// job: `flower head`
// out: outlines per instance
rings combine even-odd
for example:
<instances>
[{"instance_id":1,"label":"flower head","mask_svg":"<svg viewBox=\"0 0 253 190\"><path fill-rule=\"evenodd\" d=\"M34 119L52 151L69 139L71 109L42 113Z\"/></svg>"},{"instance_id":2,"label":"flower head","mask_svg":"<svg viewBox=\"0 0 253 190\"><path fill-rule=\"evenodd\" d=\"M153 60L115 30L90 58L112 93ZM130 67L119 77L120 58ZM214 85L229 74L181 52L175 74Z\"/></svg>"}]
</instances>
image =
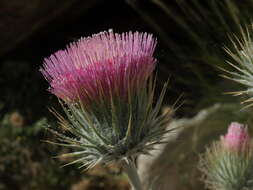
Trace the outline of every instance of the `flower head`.
<instances>
[{"instance_id":1,"label":"flower head","mask_svg":"<svg viewBox=\"0 0 253 190\"><path fill-rule=\"evenodd\" d=\"M156 41L151 34L135 32L131 32L120 34L114 33L111 29L107 32L102 32L87 38L81 38L80 40L69 45L66 50L61 50L47 58L41 71L50 84L50 91L57 96L65 101L72 102L77 102L80 98L82 102L87 105L95 101L99 101L103 98L110 98L110 96L118 96L122 98L127 98L128 94L134 92L139 89L143 88L147 79L151 74L155 67L156 63L156 59L153 57Z\"/></svg>"},{"instance_id":2,"label":"flower head","mask_svg":"<svg viewBox=\"0 0 253 190\"><path fill-rule=\"evenodd\" d=\"M253 189L253 182L252 184L253 175L252 171L253 165L253 153L250 148L250 141L246 126L236 122L232 122L229 126L228 131L225 137L222 136L220 141L213 142L211 146L207 148L206 152L203 155L200 160L200 170L204 173L203 180L208 188L214 190L221 189L226 190L249 189Z\"/></svg>"},{"instance_id":3,"label":"flower head","mask_svg":"<svg viewBox=\"0 0 253 190\"><path fill-rule=\"evenodd\" d=\"M245 126L241 124L236 122L232 122L229 127L227 133L223 139L223 145L226 149L231 150L242 150L246 148L246 146L249 146L249 137L247 129L247 126Z\"/></svg>"},{"instance_id":4,"label":"flower head","mask_svg":"<svg viewBox=\"0 0 253 190\"><path fill-rule=\"evenodd\" d=\"M151 34L135 32L131 32L120 34L113 33L110 29L110 31L97 34L87 38L83 38L67 47L66 50L59 51L45 60L42 72L45 77L49 82L51 87L50 91L64 101L62 104L68 120L54 112L59 119L62 128L70 133L70 137L68 133L53 129L50 130L57 136L60 143L53 143L60 145L75 148L75 152L64 155L80 157L70 164L77 163L81 163L81 167L91 167L100 162L106 163L121 160L125 158L133 159L140 154L148 154L148 151L152 149L153 145L161 142L163 134L168 132L165 127L170 119L171 113L159 114L167 83L166 83L156 104L153 103L154 91L155 87L151 76L156 64L156 60L153 56L156 41Z\"/></svg>"}]
</instances>

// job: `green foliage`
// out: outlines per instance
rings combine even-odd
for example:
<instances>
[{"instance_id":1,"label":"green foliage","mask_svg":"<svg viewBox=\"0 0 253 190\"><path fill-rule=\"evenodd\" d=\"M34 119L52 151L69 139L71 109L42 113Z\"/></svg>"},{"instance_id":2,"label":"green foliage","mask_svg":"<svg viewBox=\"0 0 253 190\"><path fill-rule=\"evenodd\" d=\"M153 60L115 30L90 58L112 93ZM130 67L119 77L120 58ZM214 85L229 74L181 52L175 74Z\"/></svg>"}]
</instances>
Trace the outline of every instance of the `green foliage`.
<instances>
[{"instance_id":1,"label":"green foliage","mask_svg":"<svg viewBox=\"0 0 253 190\"><path fill-rule=\"evenodd\" d=\"M49 156L50 152L48 148L48 144L41 142L41 139L45 138L45 126L49 122L44 118L41 119L29 126L27 125L19 125L11 120L14 113L6 114L0 122L0 156L0 190L19 189L36 189L40 190L49 189L67 189L74 180L77 179L80 174L79 172L72 171L68 168L60 168L58 162ZM51 151L60 152L63 150L61 149L50 149Z\"/></svg>"}]
</instances>

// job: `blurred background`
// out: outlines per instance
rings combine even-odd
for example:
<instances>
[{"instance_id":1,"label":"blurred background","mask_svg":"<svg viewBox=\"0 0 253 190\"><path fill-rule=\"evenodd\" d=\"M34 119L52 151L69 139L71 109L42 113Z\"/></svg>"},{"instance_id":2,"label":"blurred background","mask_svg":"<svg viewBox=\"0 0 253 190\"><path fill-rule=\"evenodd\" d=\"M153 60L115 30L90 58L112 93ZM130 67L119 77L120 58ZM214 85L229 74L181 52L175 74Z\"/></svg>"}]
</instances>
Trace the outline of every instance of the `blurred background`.
<instances>
[{"instance_id":1,"label":"blurred background","mask_svg":"<svg viewBox=\"0 0 253 190\"><path fill-rule=\"evenodd\" d=\"M201 175L197 172L196 164L199 152L203 152L205 144L218 137L228 123L235 120L249 123L250 110L237 113L241 108L239 98L223 94L225 92L243 89L240 86L219 76L222 72L218 67L231 69L225 60L234 61L224 52L224 47L232 48L231 38L235 35L240 37L242 28L250 25L253 17L253 0L210 0L206 1L196 0L65 0L0 0L0 163L0 190L59 189L65 190L110 189L129 189L128 183L120 168L114 165L104 167L100 166L87 172L82 172L74 166L61 167L67 160L53 158L53 156L70 151L68 149L52 146L42 142L42 140L55 138L45 131L45 125L58 125L53 115L49 113L48 108L53 107L60 110L57 99L47 91L48 85L39 71L44 58L61 49L71 42L83 37L106 30L111 29L119 33L129 31L140 31L153 33L158 39L158 46L155 55L159 61L157 69L158 77L158 83L157 94L165 81L169 78L170 83L163 107L168 108L183 94L180 101L185 103L176 111L175 118L193 118L201 110L218 103L223 107L204 121L193 126L195 130L188 130L167 152L168 157L163 161L167 162L168 172L165 176L174 181L176 189L189 189L204 188L197 178ZM180 169L174 166L179 162L185 163ZM180 154L186 150L190 150L187 156ZM193 180L184 180L191 175ZM192 139L193 133L195 140Z\"/></svg>"}]
</instances>

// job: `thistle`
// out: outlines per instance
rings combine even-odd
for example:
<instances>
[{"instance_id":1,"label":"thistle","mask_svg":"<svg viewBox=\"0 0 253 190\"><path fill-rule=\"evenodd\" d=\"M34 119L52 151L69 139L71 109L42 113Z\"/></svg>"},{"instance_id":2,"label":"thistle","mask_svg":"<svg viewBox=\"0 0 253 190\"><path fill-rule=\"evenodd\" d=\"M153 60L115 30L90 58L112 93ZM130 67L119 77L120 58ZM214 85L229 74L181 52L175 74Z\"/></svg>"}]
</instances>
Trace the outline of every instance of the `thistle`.
<instances>
[{"instance_id":1,"label":"thistle","mask_svg":"<svg viewBox=\"0 0 253 190\"><path fill-rule=\"evenodd\" d=\"M206 148L208 149L201 159L200 168L204 175L203 180L208 188L212 190L234 190L253 189L253 171L252 173L253 165L253 155L250 149L250 141L249 136L247 131L247 127L241 124L233 122L229 125L228 133L218 141L212 144L210 148Z\"/></svg>"},{"instance_id":2,"label":"thistle","mask_svg":"<svg viewBox=\"0 0 253 190\"><path fill-rule=\"evenodd\" d=\"M141 154L147 154L155 144L161 143L163 134L169 131L164 128L170 119L171 112L160 115L159 113L167 83L166 83L156 104L153 103L155 85L152 77L152 73L156 65L156 60L153 56L156 44L156 40L151 34L135 32L131 32L120 34L115 33L111 30L100 33L87 38L82 38L78 41L71 44L64 50L59 51L45 60L43 67L41 71L44 76L50 84L49 91L54 94L59 98L68 120L54 112L60 121L60 125L64 131L50 129L58 138L59 142L53 142L51 143L63 146L72 147L75 151L62 156L75 156L78 158L69 164L79 163L81 168L89 168L94 166L99 163L121 162L129 177L134 188L141 189L141 185L135 167L134 160ZM72 135L66 135L67 132Z\"/></svg>"},{"instance_id":3,"label":"thistle","mask_svg":"<svg viewBox=\"0 0 253 190\"><path fill-rule=\"evenodd\" d=\"M246 150L249 146L249 136L247 130L247 126L242 125L236 122L232 122L229 127L228 129L228 133L225 136L222 141L223 147L231 151L246 151L245 148Z\"/></svg>"},{"instance_id":4,"label":"thistle","mask_svg":"<svg viewBox=\"0 0 253 190\"><path fill-rule=\"evenodd\" d=\"M236 70L234 71L230 71L223 69L222 70L226 72L228 75L223 75L224 77L239 83L245 86L246 86L246 90L232 92L230 93L236 96L245 95L249 96L249 98L241 103L247 103L249 104L245 107L248 107L253 105L253 55L253 43L250 31L252 31L252 26L251 24L250 28L246 28L245 32L242 28L241 36L241 40L240 38L235 38L235 40L232 40L234 50L231 50L227 48L226 49L227 52L235 62L236 63L227 62Z\"/></svg>"}]
</instances>

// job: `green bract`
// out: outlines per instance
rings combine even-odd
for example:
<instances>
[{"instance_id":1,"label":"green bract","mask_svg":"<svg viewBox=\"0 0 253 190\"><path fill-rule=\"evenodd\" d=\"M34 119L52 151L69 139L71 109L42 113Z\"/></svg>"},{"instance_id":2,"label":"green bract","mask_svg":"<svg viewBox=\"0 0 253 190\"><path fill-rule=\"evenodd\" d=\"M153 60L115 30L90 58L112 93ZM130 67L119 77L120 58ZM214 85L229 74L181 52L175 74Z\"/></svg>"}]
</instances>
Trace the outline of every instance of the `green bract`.
<instances>
[{"instance_id":1,"label":"green bract","mask_svg":"<svg viewBox=\"0 0 253 190\"><path fill-rule=\"evenodd\" d=\"M250 29L252 32L252 25L250 28L246 28L244 32L242 29L241 35L242 37L232 41L233 45L233 50L231 49L226 49L227 52L235 62L236 63L227 62L236 70L234 71L230 71L223 69L221 69L227 73L224 77L239 83L245 86L247 88L244 90L238 90L230 93L236 96L247 94L246 95L250 97L243 102L244 103L250 103L246 106L248 107L253 105L252 100L253 102L253 96L252 98L253 92L253 43L252 38L249 31Z\"/></svg>"},{"instance_id":2,"label":"green bract","mask_svg":"<svg viewBox=\"0 0 253 190\"><path fill-rule=\"evenodd\" d=\"M220 142L216 142L209 148L208 148L206 152L201 159L200 168L204 174L203 180L208 188L212 190L248 190L253 188L253 158L251 149L243 152L241 151L232 151L225 149Z\"/></svg>"},{"instance_id":3,"label":"green bract","mask_svg":"<svg viewBox=\"0 0 253 190\"><path fill-rule=\"evenodd\" d=\"M171 112L169 111L164 114L159 114L162 102L166 89L167 83L166 83L156 104L153 103L155 86L154 88L154 79L150 78L143 87L135 92L130 92L127 100L120 98L120 96L111 96L110 100L101 98L99 102L95 102L87 109L83 106L81 101L73 104L69 103L70 104L61 103L67 116L68 121L58 114L54 112L60 121L60 126L64 131L50 129L53 133L57 135L59 142L49 142L51 143L69 147L73 147L73 152L60 156L65 156L76 157L76 160L68 164L80 163L80 168L88 168L100 163L107 163L119 161L125 158L133 160L140 154L148 154L155 144L162 142L162 135L174 129L166 130L166 126L171 118Z\"/></svg>"}]
</instances>

